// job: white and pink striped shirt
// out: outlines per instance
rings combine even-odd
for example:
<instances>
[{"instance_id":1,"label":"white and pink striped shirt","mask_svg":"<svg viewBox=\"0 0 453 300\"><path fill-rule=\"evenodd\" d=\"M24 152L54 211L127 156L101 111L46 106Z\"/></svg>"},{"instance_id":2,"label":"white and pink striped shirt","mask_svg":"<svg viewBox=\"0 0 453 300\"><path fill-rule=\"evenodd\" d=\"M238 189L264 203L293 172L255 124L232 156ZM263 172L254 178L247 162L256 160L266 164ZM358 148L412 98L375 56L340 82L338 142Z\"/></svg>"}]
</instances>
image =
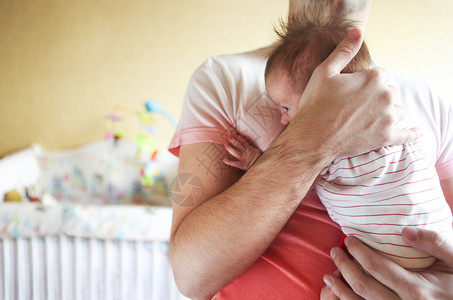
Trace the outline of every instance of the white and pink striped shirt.
<instances>
[{"instance_id":1,"label":"white and pink striped shirt","mask_svg":"<svg viewBox=\"0 0 453 300\"><path fill-rule=\"evenodd\" d=\"M402 227L407 226L413 226L422 227L444 233L452 234L452 214L443 194L433 160L421 148L419 144L415 143L406 145L383 147L377 150L356 156L336 159L328 168L316 187L319 197L333 220L340 225L344 233L349 236L354 236L384 255L408 269L422 269L431 265L435 261L434 257L411 247L407 245L401 235Z\"/></svg>"}]
</instances>

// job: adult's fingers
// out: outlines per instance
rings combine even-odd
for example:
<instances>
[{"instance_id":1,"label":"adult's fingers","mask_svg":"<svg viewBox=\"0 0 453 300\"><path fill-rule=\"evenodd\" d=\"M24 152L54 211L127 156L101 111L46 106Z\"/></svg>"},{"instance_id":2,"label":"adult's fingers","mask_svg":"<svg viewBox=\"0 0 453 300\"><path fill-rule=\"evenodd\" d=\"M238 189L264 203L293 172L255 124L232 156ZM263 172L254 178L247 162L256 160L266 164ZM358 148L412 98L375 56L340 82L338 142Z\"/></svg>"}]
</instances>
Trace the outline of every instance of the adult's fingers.
<instances>
[{"instance_id":1,"label":"adult's fingers","mask_svg":"<svg viewBox=\"0 0 453 300\"><path fill-rule=\"evenodd\" d=\"M403 120L406 114L405 110L402 106L398 105L395 105L395 118L396 122L394 123L396 124Z\"/></svg>"},{"instance_id":2,"label":"adult's fingers","mask_svg":"<svg viewBox=\"0 0 453 300\"><path fill-rule=\"evenodd\" d=\"M249 144L246 139L239 135L237 135L236 138L237 142L241 144L242 148L243 150L243 148L247 148L249 145Z\"/></svg>"},{"instance_id":3,"label":"adult's fingers","mask_svg":"<svg viewBox=\"0 0 453 300\"><path fill-rule=\"evenodd\" d=\"M403 128L399 129L394 127L390 140L389 141L389 145L394 145L407 144L415 142L423 133L420 128L412 127L414 128ZM405 109L399 105L395 105L394 119L396 124L403 120L406 114Z\"/></svg>"},{"instance_id":4,"label":"adult's fingers","mask_svg":"<svg viewBox=\"0 0 453 300\"><path fill-rule=\"evenodd\" d=\"M339 300L340 298L336 296L328 286L324 286L321 291L320 296L320 300Z\"/></svg>"},{"instance_id":5,"label":"adult's fingers","mask_svg":"<svg viewBox=\"0 0 453 300\"><path fill-rule=\"evenodd\" d=\"M238 160L241 160L242 159L242 155L241 152L240 152L231 146L229 145L224 145L226 151Z\"/></svg>"},{"instance_id":6,"label":"adult's fingers","mask_svg":"<svg viewBox=\"0 0 453 300\"><path fill-rule=\"evenodd\" d=\"M345 252L338 248L332 248L331 255L335 264L340 271L343 277L348 283L354 293L366 299L399 299L394 293L374 278L364 273L364 271L354 262L349 258ZM349 291L339 283L333 280L331 290L335 293L334 286L340 291L345 293L342 295L336 294L342 299L357 299L352 297L351 291Z\"/></svg>"},{"instance_id":7,"label":"adult's fingers","mask_svg":"<svg viewBox=\"0 0 453 300\"><path fill-rule=\"evenodd\" d=\"M440 234L437 232L419 228L407 227L402 230L402 235L408 244L418 249L426 252L434 256L449 265L453 265L453 237L451 234L448 236L445 234Z\"/></svg>"},{"instance_id":8,"label":"adult's fingers","mask_svg":"<svg viewBox=\"0 0 453 300\"><path fill-rule=\"evenodd\" d=\"M243 166L241 161L235 161L225 158L223 161L225 164L230 166L233 167L243 170L246 170Z\"/></svg>"},{"instance_id":9,"label":"adult's fingers","mask_svg":"<svg viewBox=\"0 0 453 300\"><path fill-rule=\"evenodd\" d=\"M315 72L319 74L320 73L326 78L330 78L338 75L355 56L359 50L362 44L363 40L363 35L359 28L354 28L349 31L346 36L338 45L325 61L316 68Z\"/></svg>"},{"instance_id":10,"label":"adult's fingers","mask_svg":"<svg viewBox=\"0 0 453 300\"><path fill-rule=\"evenodd\" d=\"M348 237L345 241L348 250L352 256L353 256L366 272L371 275L373 279L376 279L380 287L376 288L383 294L387 294L390 299L397 298L393 291L387 290L387 287L392 290L401 292L403 294L411 294L405 289L410 287L410 283L415 281L414 274L394 262L383 256L378 254L357 240L357 239ZM346 279L346 275L342 273Z\"/></svg>"},{"instance_id":11,"label":"adult's fingers","mask_svg":"<svg viewBox=\"0 0 453 300\"><path fill-rule=\"evenodd\" d=\"M336 299L343 300L358 300L363 299L355 293L351 288L347 286L336 276L332 274L327 274L322 278L326 284L321 293L321 300L338 300Z\"/></svg>"},{"instance_id":12,"label":"adult's fingers","mask_svg":"<svg viewBox=\"0 0 453 300\"><path fill-rule=\"evenodd\" d=\"M410 128L408 129L393 129L392 135L391 136L387 143L389 145L395 145L408 144L412 143L416 141L423 135L423 131L419 128Z\"/></svg>"},{"instance_id":13,"label":"adult's fingers","mask_svg":"<svg viewBox=\"0 0 453 300\"><path fill-rule=\"evenodd\" d=\"M229 141L231 145L235 147L238 151L243 152L245 147L243 143L242 142L244 139L241 137L239 136L235 136L237 137L229 137L228 141Z\"/></svg>"}]
</instances>

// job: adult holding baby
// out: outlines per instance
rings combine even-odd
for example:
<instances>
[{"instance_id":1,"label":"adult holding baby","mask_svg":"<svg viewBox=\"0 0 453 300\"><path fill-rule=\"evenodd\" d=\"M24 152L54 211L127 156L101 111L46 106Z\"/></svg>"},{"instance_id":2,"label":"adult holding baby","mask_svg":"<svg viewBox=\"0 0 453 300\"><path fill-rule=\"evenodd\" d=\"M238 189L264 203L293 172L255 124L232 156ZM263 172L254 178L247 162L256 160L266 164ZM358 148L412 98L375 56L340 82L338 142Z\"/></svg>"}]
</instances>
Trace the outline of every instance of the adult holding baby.
<instances>
[{"instance_id":1,"label":"adult holding baby","mask_svg":"<svg viewBox=\"0 0 453 300\"><path fill-rule=\"evenodd\" d=\"M189 172L200 178L204 188L204 194L195 205L188 207L174 205L174 216L170 252L176 280L180 289L188 296L205 300L217 293L218 299L318 299L323 284L322 276L336 269L329 256L330 248L338 243L342 233L329 218L315 193L310 192L310 187L321 170L337 157L362 153L385 145L407 143L417 139L418 131L414 129L396 129L392 126L403 117L402 108L395 106L396 94L395 89L387 85L387 73L379 68L351 74L339 74L359 50L362 40L362 33L356 29L350 31L331 56L315 70L304 92L304 105L288 127L275 139L282 129L279 118L273 119L265 116L272 115L272 107L266 96L264 84L265 49L237 55L211 58L195 73L189 86L184 110L187 114L182 118L169 150L180 155L179 173ZM245 173L223 165L225 134L232 128L251 139L265 154ZM366 20L370 2L366 0L361 14L352 9L352 14ZM290 13L294 13L305 1L290 1ZM209 155L211 168L206 168L205 156L207 152L212 153L213 149L222 155ZM263 116L261 123L257 123L256 115L266 109L270 112ZM377 296L384 288L369 293ZM344 278L356 278L354 272ZM407 289L408 285L402 282L401 289Z\"/></svg>"}]
</instances>

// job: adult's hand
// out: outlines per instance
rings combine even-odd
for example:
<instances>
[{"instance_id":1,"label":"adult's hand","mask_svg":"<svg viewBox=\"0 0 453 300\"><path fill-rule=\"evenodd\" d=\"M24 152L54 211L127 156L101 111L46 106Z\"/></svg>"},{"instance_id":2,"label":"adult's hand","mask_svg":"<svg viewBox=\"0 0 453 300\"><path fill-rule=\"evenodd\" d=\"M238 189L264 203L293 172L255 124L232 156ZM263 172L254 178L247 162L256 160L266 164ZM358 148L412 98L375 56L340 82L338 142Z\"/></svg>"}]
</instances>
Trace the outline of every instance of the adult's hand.
<instances>
[{"instance_id":1,"label":"adult's hand","mask_svg":"<svg viewBox=\"0 0 453 300\"><path fill-rule=\"evenodd\" d=\"M347 249L367 273L366 273L339 248L332 249L331 254L336 265L350 287L346 286L335 273L323 276L326 284L321 293L321 300L348 299L384 299L388 300L395 299L452 299L453 291L453 235L448 238L432 231L407 227L403 231L403 236L409 245L433 255L438 259L430 268L420 272L412 272L405 269L393 262L376 253L355 239L347 238Z\"/></svg>"},{"instance_id":2,"label":"adult's hand","mask_svg":"<svg viewBox=\"0 0 453 300\"><path fill-rule=\"evenodd\" d=\"M398 94L396 88L388 85L388 74L384 69L375 68L360 72L345 74L340 73L358 50L364 38L358 28L349 31L346 37L326 60L316 68L310 79L301 98L299 112L288 127L310 128L314 134L309 141L324 151L326 155L333 158L363 153L382 146L402 144L415 141L420 135L420 129L398 129L393 126L404 117L404 110L395 104L398 99Z\"/></svg>"}]
</instances>

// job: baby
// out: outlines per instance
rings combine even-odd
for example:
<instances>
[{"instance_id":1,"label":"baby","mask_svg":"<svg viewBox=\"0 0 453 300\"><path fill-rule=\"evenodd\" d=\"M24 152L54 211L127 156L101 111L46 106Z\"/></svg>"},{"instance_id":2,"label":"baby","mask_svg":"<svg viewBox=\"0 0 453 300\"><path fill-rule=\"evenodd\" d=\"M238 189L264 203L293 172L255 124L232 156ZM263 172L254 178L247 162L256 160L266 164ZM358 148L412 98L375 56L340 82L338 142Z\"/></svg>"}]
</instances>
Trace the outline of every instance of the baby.
<instances>
[{"instance_id":1,"label":"baby","mask_svg":"<svg viewBox=\"0 0 453 300\"><path fill-rule=\"evenodd\" d=\"M340 225L342 230L346 235L355 237L402 266L412 270L420 270L430 266L436 258L407 245L401 235L403 226L418 226L441 232L452 233L452 217L450 209L443 195L433 161L416 143L405 145L384 147L359 155L335 159L322 173L321 178L315 187L318 195L333 220ZM281 39L270 55L266 66L265 77L266 88L270 98L282 108L281 124L287 125L297 113L302 93L314 70L334 49L348 31L354 27L353 23L347 20L334 19L332 1L321 0L313 7L309 7L289 21L283 33L279 33ZM259 150L248 143L243 137L236 135L229 138L229 145L225 145L226 151L236 159L225 158L224 163L246 171L261 154ZM342 72L347 73L365 70L371 66L371 59L367 48L364 43L358 54Z\"/></svg>"}]
</instances>

